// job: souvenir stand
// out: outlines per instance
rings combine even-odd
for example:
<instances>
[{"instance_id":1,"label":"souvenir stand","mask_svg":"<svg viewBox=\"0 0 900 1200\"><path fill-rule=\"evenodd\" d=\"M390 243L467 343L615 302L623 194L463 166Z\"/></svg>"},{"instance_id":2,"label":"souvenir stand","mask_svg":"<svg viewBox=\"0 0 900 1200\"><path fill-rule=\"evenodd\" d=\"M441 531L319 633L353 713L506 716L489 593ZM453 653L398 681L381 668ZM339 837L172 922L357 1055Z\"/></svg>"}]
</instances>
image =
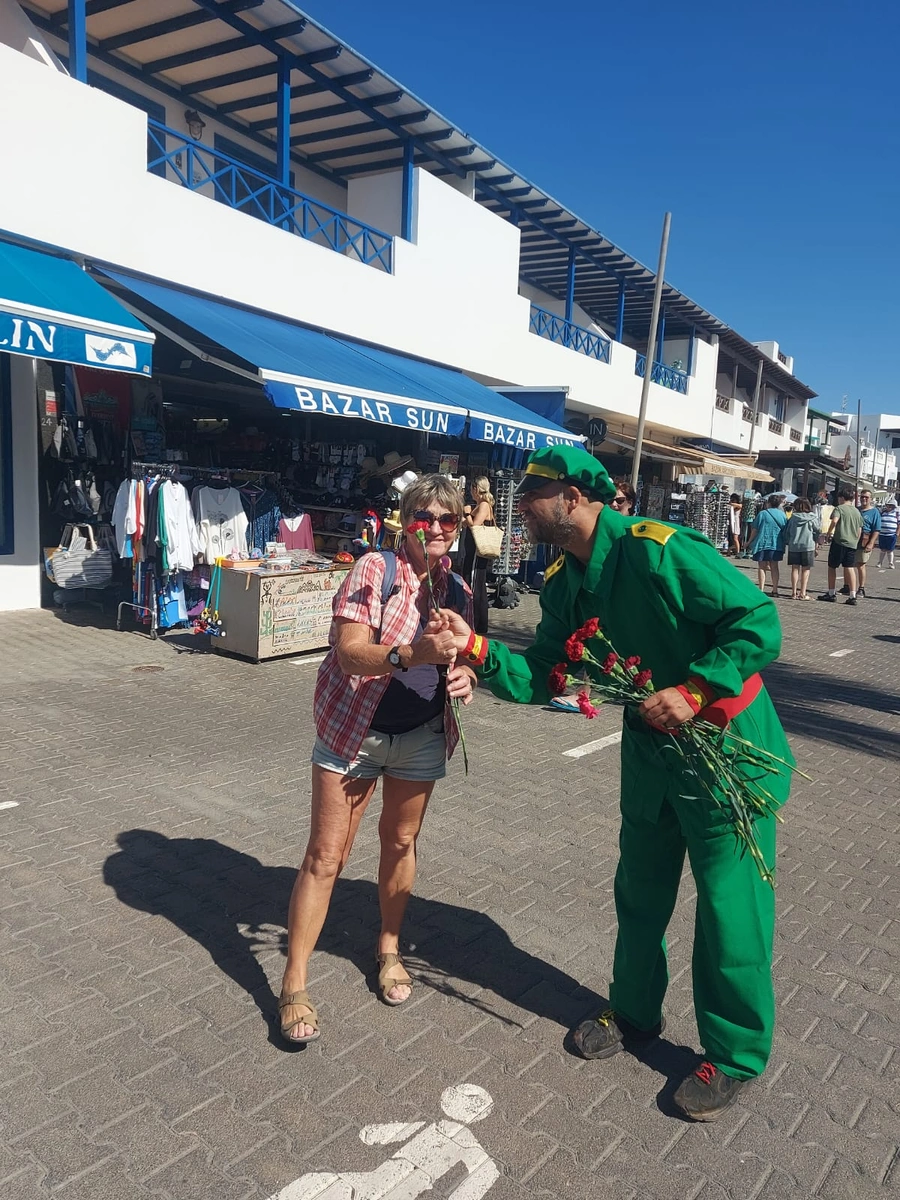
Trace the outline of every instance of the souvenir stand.
<instances>
[{"instance_id":1,"label":"souvenir stand","mask_svg":"<svg viewBox=\"0 0 900 1200\"><path fill-rule=\"evenodd\" d=\"M507 470L498 470L494 476L493 483L495 498L495 522L504 532L501 554L491 567L495 576L514 576L518 574L521 564L531 557L532 550L517 501L516 488L523 473Z\"/></svg>"}]
</instances>

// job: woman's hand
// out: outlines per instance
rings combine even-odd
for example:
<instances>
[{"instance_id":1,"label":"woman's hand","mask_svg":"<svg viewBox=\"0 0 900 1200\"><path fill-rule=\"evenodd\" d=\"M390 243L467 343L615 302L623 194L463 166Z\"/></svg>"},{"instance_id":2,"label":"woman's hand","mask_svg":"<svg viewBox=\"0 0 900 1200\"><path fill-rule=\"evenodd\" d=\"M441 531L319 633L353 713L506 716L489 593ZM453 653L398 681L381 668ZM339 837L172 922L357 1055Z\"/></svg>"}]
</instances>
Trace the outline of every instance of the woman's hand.
<instances>
[{"instance_id":1,"label":"woman's hand","mask_svg":"<svg viewBox=\"0 0 900 1200\"><path fill-rule=\"evenodd\" d=\"M466 666L454 665L449 670L447 676L447 693L450 698L460 700L464 705L468 705L473 700L473 687L475 680L473 672Z\"/></svg>"},{"instance_id":2,"label":"woman's hand","mask_svg":"<svg viewBox=\"0 0 900 1200\"><path fill-rule=\"evenodd\" d=\"M448 625L448 616L446 612L432 615L421 637L413 645L410 666L429 665L445 666L454 662L457 654L456 640Z\"/></svg>"},{"instance_id":3,"label":"woman's hand","mask_svg":"<svg viewBox=\"0 0 900 1200\"><path fill-rule=\"evenodd\" d=\"M472 634L471 628L459 614L452 610L444 610L444 615L447 621L449 631L453 636L456 649L459 654L464 652Z\"/></svg>"}]
</instances>

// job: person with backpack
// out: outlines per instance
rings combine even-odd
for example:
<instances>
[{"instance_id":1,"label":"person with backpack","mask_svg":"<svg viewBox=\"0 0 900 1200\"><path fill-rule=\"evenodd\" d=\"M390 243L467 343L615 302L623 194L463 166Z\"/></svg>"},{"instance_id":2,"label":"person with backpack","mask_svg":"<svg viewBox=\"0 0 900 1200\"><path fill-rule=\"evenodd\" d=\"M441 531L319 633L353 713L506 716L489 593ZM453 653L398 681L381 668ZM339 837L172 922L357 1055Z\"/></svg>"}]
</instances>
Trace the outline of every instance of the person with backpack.
<instances>
[{"instance_id":1,"label":"person with backpack","mask_svg":"<svg viewBox=\"0 0 900 1200\"><path fill-rule=\"evenodd\" d=\"M476 674L470 665L458 664L454 638L440 609L453 611L470 625L473 619L472 593L463 580L448 569L448 556L463 518L463 496L451 479L427 474L408 486L401 496L400 520L406 535L400 552L369 552L356 563L334 598L329 652L318 671L314 703L316 739L312 754L311 834L289 903L287 957L279 1005L281 1035L292 1044L303 1044L319 1038L318 1014L307 992L307 966L325 920L335 882L347 860L359 825L378 781L382 777L381 852L378 876L381 928L376 951L379 995L387 1005L396 1006L409 999L412 983L399 954L399 934L416 872L416 842L435 782L442 777L460 736L451 701L470 702ZM424 545L409 526L417 525L424 535Z\"/></svg>"}]
</instances>

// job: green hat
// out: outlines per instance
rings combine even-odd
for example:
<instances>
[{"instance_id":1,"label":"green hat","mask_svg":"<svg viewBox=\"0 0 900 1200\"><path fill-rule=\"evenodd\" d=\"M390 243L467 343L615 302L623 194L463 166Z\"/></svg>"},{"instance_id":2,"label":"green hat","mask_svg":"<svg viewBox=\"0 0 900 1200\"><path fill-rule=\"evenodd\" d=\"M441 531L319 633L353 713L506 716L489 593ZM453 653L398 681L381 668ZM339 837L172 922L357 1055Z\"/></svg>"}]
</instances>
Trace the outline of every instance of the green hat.
<instances>
[{"instance_id":1,"label":"green hat","mask_svg":"<svg viewBox=\"0 0 900 1200\"><path fill-rule=\"evenodd\" d=\"M517 488L517 495L545 486L550 481L568 481L598 500L609 501L616 495L616 488L604 465L581 447L555 445L535 451L529 458L524 477Z\"/></svg>"}]
</instances>

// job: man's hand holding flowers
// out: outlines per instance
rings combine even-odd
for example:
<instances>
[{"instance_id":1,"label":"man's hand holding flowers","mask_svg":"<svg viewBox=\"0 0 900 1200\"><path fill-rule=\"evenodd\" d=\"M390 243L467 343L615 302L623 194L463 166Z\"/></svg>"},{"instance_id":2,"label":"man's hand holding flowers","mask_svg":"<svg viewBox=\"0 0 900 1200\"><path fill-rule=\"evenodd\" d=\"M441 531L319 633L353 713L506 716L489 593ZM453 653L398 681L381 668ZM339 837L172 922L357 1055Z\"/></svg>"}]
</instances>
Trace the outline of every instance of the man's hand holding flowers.
<instances>
[{"instance_id":1,"label":"man's hand holding flowers","mask_svg":"<svg viewBox=\"0 0 900 1200\"><path fill-rule=\"evenodd\" d=\"M695 711L677 687L668 687L655 692L640 704L638 710L643 719L658 729L675 730L695 716Z\"/></svg>"}]
</instances>

